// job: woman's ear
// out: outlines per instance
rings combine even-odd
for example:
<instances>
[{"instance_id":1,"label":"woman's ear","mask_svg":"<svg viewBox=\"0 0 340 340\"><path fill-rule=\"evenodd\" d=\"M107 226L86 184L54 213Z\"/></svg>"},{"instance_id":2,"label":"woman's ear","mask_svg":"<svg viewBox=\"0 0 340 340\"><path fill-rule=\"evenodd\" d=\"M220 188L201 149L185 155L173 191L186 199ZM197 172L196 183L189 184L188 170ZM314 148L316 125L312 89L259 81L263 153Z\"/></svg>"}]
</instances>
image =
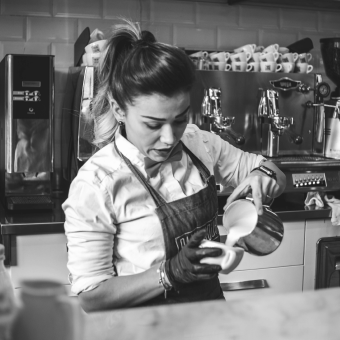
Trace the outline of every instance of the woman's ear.
<instances>
[{"instance_id":1,"label":"woman's ear","mask_svg":"<svg viewBox=\"0 0 340 340\"><path fill-rule=\"evenodd\" d=\"M125 114L121 109L115 100L112 100L111 103L113 113L115 117L118 122L124 122L125 118Z\"/></svg>"}]
</instances>

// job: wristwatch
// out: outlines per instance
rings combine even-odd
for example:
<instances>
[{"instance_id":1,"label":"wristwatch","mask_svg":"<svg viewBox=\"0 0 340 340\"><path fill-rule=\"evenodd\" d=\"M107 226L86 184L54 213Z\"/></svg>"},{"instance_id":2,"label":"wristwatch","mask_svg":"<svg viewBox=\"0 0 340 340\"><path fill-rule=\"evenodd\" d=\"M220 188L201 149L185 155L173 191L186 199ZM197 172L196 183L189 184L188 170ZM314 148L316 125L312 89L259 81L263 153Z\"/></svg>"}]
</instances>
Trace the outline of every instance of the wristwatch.
<instances>
[{"instance_id":1,"label":"wristwatch","mask_svg":"<svg viewBox=\"0 0 340 340\"><path fill-rule=\"evenodd\" d=\"M251 170L251 172L256 171L256 170L260 171L264 173L268 176L276 180L277 180L276 172L273 170L265 166L261 165L260 166Z\"/></svg>"}]
</instances>

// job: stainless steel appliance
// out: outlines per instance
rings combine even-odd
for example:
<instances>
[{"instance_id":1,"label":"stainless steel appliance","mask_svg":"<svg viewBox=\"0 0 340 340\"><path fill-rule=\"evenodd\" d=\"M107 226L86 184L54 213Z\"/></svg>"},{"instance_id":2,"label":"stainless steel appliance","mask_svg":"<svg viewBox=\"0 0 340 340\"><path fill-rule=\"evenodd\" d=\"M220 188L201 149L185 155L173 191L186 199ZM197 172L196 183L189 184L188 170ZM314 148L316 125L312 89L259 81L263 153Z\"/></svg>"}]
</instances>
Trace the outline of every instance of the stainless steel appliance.
<instances>
[{"instance_id":1,"label":"stainless steel appliance","mask_svg":"<svg viewBox=\"0 0 340 340\"><path fill-rule=\"evenodd\" d=\"M336 159L325 157L325 140L324 136L325 124L325 104L324 100L330 93L330 86L323 82L320 74L241 72L230 72L197 70L197 80L191 94L191 100L192 112L190 121L201 128L218 134L235 146L243 150L261 154L278 165L285 172L287 179L286 193L291 192L304 193L315 190L326 191L340 190L340 175L339 171L340 161ZM332 106L333 112L336 106Z\"/></svg>"},{"instance_id":2,"label":"stainless steel appliance","mask_svg":"<svg viewBox=\"0 0 340 340\"><path fill-rule=\"evenodd\" d=\"M6 209L13 210L49 209L53 207L53 203L51 199L51 174L53 170L53 121L54 99L54 56L46 55L19 55L11 54L5 56L0 64L0 77L1 81L0 102L1 107L0 120L1 127L0 160L0 196L2 204Z\"/></svg>"}]
</instances>

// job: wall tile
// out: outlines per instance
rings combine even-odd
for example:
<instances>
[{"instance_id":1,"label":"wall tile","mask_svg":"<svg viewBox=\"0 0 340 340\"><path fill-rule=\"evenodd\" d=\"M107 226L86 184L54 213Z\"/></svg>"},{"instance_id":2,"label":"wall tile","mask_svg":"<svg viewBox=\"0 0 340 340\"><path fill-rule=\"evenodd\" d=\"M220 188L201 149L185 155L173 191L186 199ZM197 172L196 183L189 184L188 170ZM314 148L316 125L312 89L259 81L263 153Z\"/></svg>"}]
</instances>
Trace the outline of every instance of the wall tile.
<instances>
[{"instance_id":1,"label":"wall tile","mask_svg":"<svg viewBox=\"0 0 340 340\"><path fill-rule=\"evenodd\" d=\"M296 31L292 30L288 31L282 30L262 30L261 28L260 33L260 45L267 46L276 43L283 47L291 44L298 40Z\"/></svg>"},{"instance_id":2,"label":"wall tile","mask_svg":"<svg viewBox=\"0 0 340 340\"><path fill-rule=\"evenodd\" d=\"M247 6L240 6L240 26L245 27L253 26L258 27L279 28L279 9L275 7L271 7L261 6L257 7Z\"/></svg>"},{"instance_id":3,"label":"wall tile","mask_svg":"<svg viewBox=\"0 0 340 340\"><path fill-rule=\"evenodd\" d=\"M111 18L116 18L117 16L121 16L137 21L141 21L141 10L143 9L143 5L141 8L139 1L133 0L126 0L122 1L118 0L104 0L104 18L108 19Z\"/></svg>"},{"instance_id":4,"label":"wall tile","mask_svg":"<svg viewBox=\"0 0 340 340\"><path fill-rule=\"evenodd\" d=\"M55 66L57 67L74 66L74 44L72 44L52 43L51 50L51 54L56 56L55 57Z\"/></svg>"},{"instance_id":5,"label":"wall tile","mask_svg":"<svg viewBox=\"0 0 340 340\"><path fill-rule=\"evenodd\" d=\"M187 49L203 49L212 50L216 49L216 34L217 32L215 28L198 26L174 25L174 43L176 46L183 47Z\"/></svg>"},{"instance_id":6,"label":"wall tile","mask_svg":"<svg viewBox=\"0 0 340 340\"><path fill-rule=\"evenodd\" d=\"M50 45L48 42L44 43L39 43L17 42L3 42L4 50L4 55L7 54L30 54L49 55L50 53Z\"/></svg>"},{"instance_id":7,"label":"wall tile","mask_svg":"<svg viewBox=\"0 0 340 340\"><path fill-rule=\"evenodd\" d=\"M339 31L340 26L339 19L339 12L320 12L319 16L320 18L320 31Z\"/></svg>"},{"instance_id":8,"label":"wall tile","mask_svg":"<svg viewBox=\"0 0 340 340\"><path fill-rule=\"evenodd\" d=\"M25 40L26 24L26 18L22 17L5 16L1 16L0 19L0 40Z\"/></svg>"},{"instance_id":9,"label":"wall tile","mask_svg":"<svg viewBox=\"0 0 340 340\"><path fill-rule=\"evenodd\" d=\"M173 25L167 24L169 25L163 24L158 24L160 25L154 24L149 24L145 23L141 26L143 30L148 30L152 33L153 33L157 41L163 42L164 43L173 44Z\"/></svg>"},{"instance_id":10,"label":"wall tile","mask_svg":"<svg viewBox=\"0 0 340 340\"><path fill-rule=\"evenodd\" d=\"M202 23L226 26L237 26L239 22L239 6L229 6L225 4L205 3L197 3L197 22L198 24Z\"/></svg>"},{"instance_id":11,"label":"wall tile","mask_svg":"<svg viewBox=\"0 0 340 340\"><path fill-rule=\"evenodd\" d=\"M316 31L318 28L318 11L313 11L293 9L284 8L280 10L281 24L281 28L295 29L296 28L306 30L312 30Z\"/></svg>"},{"instance_id":12,"label":"wall tile","mask_svg":"<svg viewBox=\"0 0 340 340\"><path fill-rule=\"evenodd\" d=\"M258 30L252 30L240 28L238 29L220 28L218 29L217 48L219 50L228 50L230 51L238 47L248 44L253 43L258 45Z\"/></svg>"},{"instance_id":13,"label":"wall tile","mask_svg":"<svg viewBox=\"0 0 340 340\"><path fill-rule=\"evenodd\" d=\"M77 23L76 19L45 18L29 17L28 22L27 41L43 41L74 42L78 36L77 33Z\"/></svg>"},{"instance_id":14,"label":"wall tile","mask_svg":"<svg viewBox=\"0 0 340 340\"><path fill-rule=\"evenodd\" d=\"M1 13L8 15L22 15L43 16L52 16L53 0L1 0Z\"/></svg>"},{"instance_id":15,"label":"wall tile","mask_svg":"<svg viewBox=\"0 0 340 340\"><path fill-rule=\"evenodd\" d=\"M84 0L54 0L54 15L58 17L78 17L97 18L101 18L103 14L103 8L102 1Z\"/></svg>"},{"instance_id":16,"label":"wall tile","mask_svg":"<svg viewBox=\"0 0 340 340\"><path fill-rule=\"evenodd\" d=\"M159 22L184 23L195 23L196 14L195 7L195 3L187 1L166 1L158 0L160 1L152 0L150 9L151 11L150 17L152 22L158 21Z\"/></svg>"}]
</instances>

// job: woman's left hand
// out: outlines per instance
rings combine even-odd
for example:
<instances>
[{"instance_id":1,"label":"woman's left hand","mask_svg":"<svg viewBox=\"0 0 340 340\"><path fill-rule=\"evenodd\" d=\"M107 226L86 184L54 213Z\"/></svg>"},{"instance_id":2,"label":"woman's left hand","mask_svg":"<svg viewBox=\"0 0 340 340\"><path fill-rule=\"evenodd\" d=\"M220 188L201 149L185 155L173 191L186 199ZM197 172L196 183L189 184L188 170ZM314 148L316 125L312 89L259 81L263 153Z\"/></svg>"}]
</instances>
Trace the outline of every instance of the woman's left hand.
<instances>
[{"instance_id":1,"label":"woman's left hand","mask_svg":"<svg viewBox=\"0 0 340 340\"><path fill-rule=\"evenodd\" d=\"M286 182L285 176L272 162L266 162L262 165L269 167L267 163L270 163L270 167L276 172L277 176L277 180L273 179L262 172L257 170L253 171L246 177L244 181L240 183L229 197L225 206L224 205L224 210L234 201L240 198L244 198L251 193L258 213L261 216L263 212L263 203L268 203L281 194L285 188Z\"/></svg>"}]
</instances>

